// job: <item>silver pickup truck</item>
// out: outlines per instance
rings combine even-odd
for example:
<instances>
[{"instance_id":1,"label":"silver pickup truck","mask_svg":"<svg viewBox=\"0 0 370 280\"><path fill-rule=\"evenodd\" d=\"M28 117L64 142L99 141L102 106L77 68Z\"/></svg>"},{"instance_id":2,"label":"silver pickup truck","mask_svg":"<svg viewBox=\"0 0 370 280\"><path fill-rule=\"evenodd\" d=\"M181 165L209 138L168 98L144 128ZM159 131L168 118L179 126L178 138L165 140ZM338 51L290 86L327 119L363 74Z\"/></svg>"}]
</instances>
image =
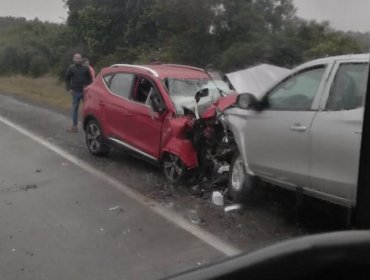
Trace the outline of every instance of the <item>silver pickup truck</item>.
<instances>
[{"instance_id":1,"label":"silver pickup truck","mask_svg":"<svg viewBox=\"0 0 370 280\"><path fill-rule=\"evenodd\" d=\"M226 111L224 121L234 136L238 149L230 168L229 189L234 197L244 197L255 184L255 178L283 187L294 190L301 189L305 194L348 207L353 207L356 203L357 185L365 96L370 55L350 55L325 58L306 63L298 67L288 76L268 90L260 99L250 94L239 94L237 107Z\"/></svg>"}]
</instances>

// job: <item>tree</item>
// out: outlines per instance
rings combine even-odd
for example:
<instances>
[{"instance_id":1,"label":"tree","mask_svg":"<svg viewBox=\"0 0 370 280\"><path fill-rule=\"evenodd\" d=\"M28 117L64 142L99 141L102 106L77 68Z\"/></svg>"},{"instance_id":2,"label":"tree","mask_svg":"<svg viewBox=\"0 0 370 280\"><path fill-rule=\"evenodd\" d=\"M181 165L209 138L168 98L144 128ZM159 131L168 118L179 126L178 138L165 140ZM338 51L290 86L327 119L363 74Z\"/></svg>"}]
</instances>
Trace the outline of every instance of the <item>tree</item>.
<instances>
[{"instance_id":1,"label":"tree","mask_svg":"<svg viewBox=\"0 0 370 280\"><path fill-rule=\"evenodd\" d=\"M306 60L323 56L367 51L369 34L344 33L333 30L327 22L307 21L296 17L296 10L291 0L70 0L63 0L70 11L66 26L35 20L30 21L20 18L0 18L0 74L25 74L40 75L46 71L42 64L50 66L46 69L63 77L66 67L70 64L73 53L78 52L89 57L93 65L99 69L113 63L147 63L155 58L165 62L180 63L203 67L211 63L221 70L227 72L261 63L271 63L281 66L292 67Z\"/></svg>"},{"instance_id":2,"label":"tree","mask_svg":"<svg viewBox=\"0 0 370 280\"><path fill-rule=\"evenodd\" d=\"M49 65L47 60L44 56L38 55L34 55L31 59L29 65L29 73L32 77L36 78L44 75L48 73L49 71Z\"/></svg>"}]
</instances>

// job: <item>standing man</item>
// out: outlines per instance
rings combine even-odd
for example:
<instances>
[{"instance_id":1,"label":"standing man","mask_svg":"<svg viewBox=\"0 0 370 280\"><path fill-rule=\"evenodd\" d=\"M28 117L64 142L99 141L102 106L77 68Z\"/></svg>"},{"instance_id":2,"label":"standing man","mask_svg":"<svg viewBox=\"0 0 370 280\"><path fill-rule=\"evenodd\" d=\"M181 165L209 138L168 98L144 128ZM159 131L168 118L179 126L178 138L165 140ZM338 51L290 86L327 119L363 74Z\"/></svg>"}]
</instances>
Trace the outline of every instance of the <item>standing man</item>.
<instances>
[{"instance_id":1,"label":"standing man","mask_svg":"<svg viewBox=\"0 0 370 280\"><path fill-rule=\"evenodd\" d=\"M73 123L71 128L66 131L73 133L78 133L78 121L79 107L80 103L83 99L83 92L85 87L89 85L92 81L92 77L89 68L82 64L82 58L81 54L77 53L73 56L73 64L69 66L67 70L65 75L66 87L67 91L71 93L72 99L72 121Z\"/></svg>"}]
</instances>

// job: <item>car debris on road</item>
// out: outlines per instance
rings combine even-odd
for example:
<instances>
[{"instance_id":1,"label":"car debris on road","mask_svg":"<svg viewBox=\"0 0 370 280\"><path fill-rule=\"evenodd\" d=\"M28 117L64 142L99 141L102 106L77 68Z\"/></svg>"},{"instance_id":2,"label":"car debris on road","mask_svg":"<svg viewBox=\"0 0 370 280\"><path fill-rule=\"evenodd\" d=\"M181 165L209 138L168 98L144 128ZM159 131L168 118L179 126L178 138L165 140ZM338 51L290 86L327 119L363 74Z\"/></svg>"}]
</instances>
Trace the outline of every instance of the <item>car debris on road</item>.
<instances>
[{"instance_id":1,"label":"car debris on road","mask_svg":"<svg viewBox=\"0 0 370 280\"><path fill-rule=\"evenodd\" d=\"M235 211L237 210L241 210L243 207L243 205L239 204L235 204L225 207L224 211L227 212Z\"/></svg>"},{"instance_id":2,"label":"car debris on road","mask_svg":"<svg viewBox=\"0 0 370 280\"><path fill-rule=\"evenodd\" d=\"M201 218L196 210L191 210L189 211L188 212L187 217L191 223L195 224L196 225L204 225L205 223L204 219Z\"/></svg>"},{"instance_id":3,"label":"car debris on road","mask_svg":"<svg viewBox=\"0 0 370 280\"><path fill-rule=\"evenodd\" d=\"M219 206L223 206L224 204L224 196L220 193L222 192L216 191L214 191L212 195L212 201L215 205Z\"/></svg>"},{"instance_id":4,"label":"car debris on road","mask_svg":"<svg viewBox=\"0 0 370 280\"><path fill-rule=\"evenodd\" d=\"M124 212L124 209L120 206L112 206L114 207L110 207L109 210L110 212L121 213L119 212Z\"/></svg>"},{"instance_id":5,"label":"car debris on road","mask_svg":"<svg viewBox=\"0 0 370 280\"><path fill-rule=\"evenodd\" d=\"M38 188L39 187L35 184L28 184L30 185L25 185L27 186L21 188L25 191L34 190Z\"/></svg>"}]
</instances>

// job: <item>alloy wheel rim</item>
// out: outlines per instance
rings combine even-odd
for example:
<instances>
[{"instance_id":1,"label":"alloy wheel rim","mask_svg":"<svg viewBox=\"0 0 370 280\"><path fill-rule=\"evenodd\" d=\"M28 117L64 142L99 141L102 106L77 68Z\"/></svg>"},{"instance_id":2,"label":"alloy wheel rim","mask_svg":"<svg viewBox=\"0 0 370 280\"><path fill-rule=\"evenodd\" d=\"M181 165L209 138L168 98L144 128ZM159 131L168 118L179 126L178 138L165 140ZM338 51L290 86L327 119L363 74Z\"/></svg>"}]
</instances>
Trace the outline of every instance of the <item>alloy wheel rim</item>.
<instances>
[{"instance_id":1,"label":"alloy wheel rim","mask_svg":"<svg viewBox=\"0 0 370 280\"><path fill-rule=\"evenodd\" d=\"M232 188L235 192L239 192L242 188L244 177L244 169L243 162L240 156L239 156L234 163L233 170L232 168L232 173L231 182Z\"/></svg>"},{"instance_id":2,"label":"alloy wheel rim","mask_svg":"<svg viewBox=\"0 0 370 280\"><path fill-rule=\"evenodd\" d=\"M98 152L100 148L101 144L101 133L98 127L94 124L90 124L87 129L87 142L89 149L93 152Z\"/></svg>"},{"instance_id":3,"label":"alloy wheel rim","mask_svg":"<svg viewBox=\"0 0 370 280\"><path fill-rule=\"evenodd\" d=\"M166 176L166 177L172 181L175 181L181 176L183 172L183 167L180 158L172 154L169 154L168 158L167 156L164 162L164 168Z\"/></svg>"}]
</instances>

